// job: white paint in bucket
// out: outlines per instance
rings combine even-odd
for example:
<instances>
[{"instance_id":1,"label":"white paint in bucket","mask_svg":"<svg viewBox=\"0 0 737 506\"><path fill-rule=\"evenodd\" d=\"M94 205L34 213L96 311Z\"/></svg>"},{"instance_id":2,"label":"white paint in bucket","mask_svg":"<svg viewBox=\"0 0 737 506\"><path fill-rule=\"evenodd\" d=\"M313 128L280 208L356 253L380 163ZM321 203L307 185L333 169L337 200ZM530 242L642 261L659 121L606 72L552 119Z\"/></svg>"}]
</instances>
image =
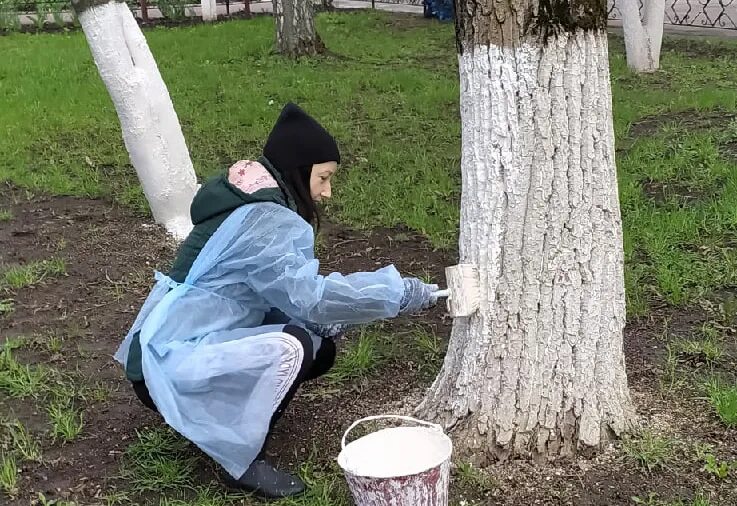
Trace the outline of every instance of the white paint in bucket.
<instances>
[{"instance_id":1,"label":"white paint in bucket","mask_svg":"<svg viewBox=\"0 0 737 506\"><path fill-rule=\"evenodd\" d=\"M449 472L452 443L440 426L412 418L396 415L380 415L356 421L346 432L343 438L343 449L338 458L338 463L344 471L357 506L446 506L448 501ZM425 427L402 427L383 429L363 437L346 445L346 437L356 426L367 421L388 418L412 422Z\"/></svg>"}]
</instances>

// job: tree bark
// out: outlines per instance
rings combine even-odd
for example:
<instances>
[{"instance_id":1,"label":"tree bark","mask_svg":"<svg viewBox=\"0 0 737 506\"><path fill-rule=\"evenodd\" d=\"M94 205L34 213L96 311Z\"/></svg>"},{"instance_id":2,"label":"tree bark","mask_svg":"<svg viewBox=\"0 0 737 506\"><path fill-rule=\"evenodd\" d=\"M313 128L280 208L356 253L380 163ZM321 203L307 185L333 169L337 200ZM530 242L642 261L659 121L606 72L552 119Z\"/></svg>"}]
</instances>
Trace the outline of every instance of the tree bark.
<instances>
[{"instance_id":1,"label":"tree bark","mask_svg":"<svg viewBox=\"0 0 737 506\"><path fill-rule=\"evenodd\" d=\"M304 56L311 56L322 53L325 47L315 29L312 0L273 0L273 9L276 25L276 46L279 53L294 59Z\"/></svg>"},{"instance_id":2,"label":"tree bark","mask_svg":"<svg viewBox=\"0 0 737 506\"><path fill-rule=\"evenodd\" d=\"M217 5L216 0L201 0L202 21L206 22L217 21Z\"/></svg>"},{"instance_id":3,"label":"tree bark","mask_svg":"<svg viewBox=\"0 0 737 506\"><path fill-rule=\"evenodd\" d=\"M126 3L76 0L73 4L86 37L95 63L117 111L125 144L156 222L161 224L177 239L184 239L192 227L189 214L189 207L197 188L196 177L181 128L167 89L144 37Z\"/></svg>"},{"instance_id":4,"label":"tree bark","mask_svg":"<svg viewBox=\"0 0 737 506\"><path fill-rule=\"evenodd\" d=\"M656 71L659 67L663 31L665 0L647 0L644 5L644 19L641 17L638 0L620 0L621 4L620 9L622 17L628 66L634 71L646 73Z\"/></svg>"},{"instance_id":5,"label":"tree bark","mask_svg":"<svg viewBox=\"0 0 737 506\"><path fill-rule=\"evenodd\" d=\"M594 448L628 428L634 416L627 385L622 340L625 317L622 232L616 176L605 1L548 1L534 0L459 0L456 21L461 89L462 149L462 181L460 263L476 264L481 280L481 309L471 317L455 319L449 347L442 370L417 411L422 417L442 424L453 432L457 453L480 465L515 455L543 460Z\"/></svg>"},{"instance_id":6,"label":"tree bark","mask_svg":"<svg viewBox=\"0 0 737 506\"><path fill-rule=\"evenodd\" d=\"M140 2L141 18L144 23L148 23L149 22L148 9L148 5L147 0L140 0Z\"/></svg>"}]
</instances>

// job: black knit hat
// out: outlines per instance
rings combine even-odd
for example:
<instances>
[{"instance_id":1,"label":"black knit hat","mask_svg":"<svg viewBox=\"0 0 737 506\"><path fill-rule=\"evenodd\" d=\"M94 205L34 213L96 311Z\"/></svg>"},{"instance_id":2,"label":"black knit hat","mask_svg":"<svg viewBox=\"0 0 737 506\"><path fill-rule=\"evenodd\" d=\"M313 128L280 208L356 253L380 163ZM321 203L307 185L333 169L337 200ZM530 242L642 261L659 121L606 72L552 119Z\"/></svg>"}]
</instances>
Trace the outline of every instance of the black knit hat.
<instances>
[{"instance_id":1,"label":"black knit hat","mask_svg":"<svg viewBox=\"0 0 737 506\"><path fill-rule=\"evenodd\" d=\"M333 161L340 163L340 155L338 147L334 139L321 125L298 106L289 102L283 109L264 147L263 154L274 166L281 173L291 172L302 166L311 166L315 164Z\"/></svg>"}]
</instances>

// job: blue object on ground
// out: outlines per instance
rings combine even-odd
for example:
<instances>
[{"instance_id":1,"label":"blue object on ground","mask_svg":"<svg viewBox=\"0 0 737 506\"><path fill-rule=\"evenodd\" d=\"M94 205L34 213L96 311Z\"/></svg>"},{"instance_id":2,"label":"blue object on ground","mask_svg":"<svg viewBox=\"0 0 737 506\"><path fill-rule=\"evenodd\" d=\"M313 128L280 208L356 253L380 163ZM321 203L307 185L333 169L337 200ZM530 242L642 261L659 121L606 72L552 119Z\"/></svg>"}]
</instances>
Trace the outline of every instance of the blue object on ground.
<instances>
[{"instance_id":1,"label":"blue object on ground","mask_svg":"<svg viewBox=\"0 0 737 506\"><path fill-rule=\"evenodd\" d=\"M436 18L441 21L450 21L454 19L454 4L453 0L423 0L423 14L425 18Z\"/></svg>"}]
</instances>

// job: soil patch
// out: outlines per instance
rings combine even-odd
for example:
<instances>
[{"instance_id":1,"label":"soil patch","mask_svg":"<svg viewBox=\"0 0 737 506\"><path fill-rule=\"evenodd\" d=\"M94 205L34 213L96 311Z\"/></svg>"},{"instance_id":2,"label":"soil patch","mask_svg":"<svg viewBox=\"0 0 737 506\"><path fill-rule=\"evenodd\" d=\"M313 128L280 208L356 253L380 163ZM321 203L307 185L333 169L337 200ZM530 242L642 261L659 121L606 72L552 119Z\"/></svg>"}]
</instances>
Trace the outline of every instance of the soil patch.
<instances>
[{"instance_id":1,"label":"soil patch","mask_svg":"<svg viewBox=\"0 0 737 506\"><path fill-rule=\"evenodd\" d=\"M692 110L685 110L687 111L670 112L647 117L640 120L632 124L629 131L629 137L634 138L652 136L659 132L663 125L671 123L677 124L682 128L689 131L713 129L726 126L737 118L736 114L723 111L718 111L704 112Z\"/></svg>"},{"instance_id":2,"label":"soil patch","mask_svg":"<svg viewBox=\"0 0 737 506\"><path fill-rule=\"evenodd\" d=\"M735 52L733 47L724 44L719 41L706 38L683 37L667 36L663 38L662 47L662 53L670 52L686 57L716 59L735 59Z\"/></svg>"},{"instance_id":3,"label":"soil patch","mask_svg":"<svg viewBox=\"0 0 737 506\"><path fill-rule=\"evenodd\" d=\"M722 154L736 163L737 163L737 139L729 142L725 143L721 146L721 150Z\"/></svg>"},{"instance_id":4,"label":"soil patch","mask_svg":"<svg viewBox=\"0 0 737 506\"><path fill-rule=\"evenodd\" d=\"M718 196L720 188L723 186L721 182L716 182L711 189L695 188L687 184L679 182L646 181L642 183L645 194L657 204L662 205L673 203L680 207L686 207L697 203L706 199Z\"/></svg>"},{"instance_id":5,"label":"soil patch","mask_svg":"<svg viewBox=\"0 0 737 506\"><path fill-rule=\"evenodd\" d=\"M25 506L42 491L48 499L73 496L81 505L101 504L100 496L114 487L124 491L126 483L119 479L121 455L143 427L162 425L161 420L138 403L112 357L150 288L153 269L166 269L175 251L163 232L140 218L107 202L65 197L49 198L3 185L0 208L12 211L13 218L0 224L0 263L17 264L56 257L65 259L68 275L44 280L41 284L11 292L16 311L0 321L0 341L12 336L59 335L64 343L58 353L35 347L24 350L20 357L26 363L44 363L75 374L84 382L105 387L109 395L84 405L85 426L81 437L63 446L42 435L43 463L23 465L20 487L22 495L9 505ZM717 448L720 460L737 460L737 431L724 428L704 400L689 390L668 394L660 390L665 355L664 318L669 320L670 333L688 335L704 321L703 313L665 310L646 319L630 322L626 330L625 347L631 390L644 423L680 440L678 458L666 468L646 473L614 446L592 459L581 459L537 467L521 460L492 466L482 484L457 473L453 483L454 502L464 499L490 505L568 504L605 506L632 504L631 496L647 497L651 492L664 499L692 497L699 489L712 496L712 504L737 504L737 494L733 478L718 480L705 474L693 450L694 445L708 443ZM450 322L440 308L422 317L388 322L380 331L399 343L394 356L387 356L377 371L364 379L336 387L323 379L304 386L275 430L269 449L271 457L293 470L309 456L319 464L331 465L338 453L340 436L350 422L363 416L402 409L413 403L432 380L419 357L405 354L401 339L418 326L441 337L443 347L450 331ZM435 250L418 235L406 230L351 231L327 223L318 253L325 271L372 270L392 262L404 273L443 279L443 267L457 262L454 254ZM43 407L0 394L0 410L22 420L37 434L48 428ZM215 468L203 458L197 473L204 485L215 478ZM345 346L356 335L350 334L338 346Z\"/></svg>"}]
</instances>

